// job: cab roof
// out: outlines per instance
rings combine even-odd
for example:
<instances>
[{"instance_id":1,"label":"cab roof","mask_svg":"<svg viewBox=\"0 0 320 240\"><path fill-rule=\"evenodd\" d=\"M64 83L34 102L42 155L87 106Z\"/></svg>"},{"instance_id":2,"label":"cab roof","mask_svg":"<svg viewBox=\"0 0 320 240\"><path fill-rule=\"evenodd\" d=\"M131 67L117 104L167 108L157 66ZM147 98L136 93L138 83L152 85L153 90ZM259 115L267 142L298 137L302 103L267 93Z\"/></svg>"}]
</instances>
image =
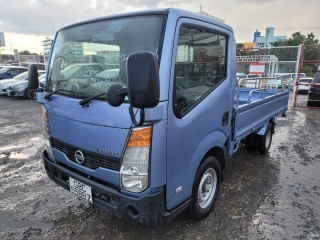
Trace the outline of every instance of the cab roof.
<instances>
[{"instance_id":1,"label":"cab roof","mask_svg":"<svg viewBox=\"0 0 320 240\"><path fill-rule=\"evenodd\" d=\"M97 22L107 20L121 18L132 17L136 16L153 15L166 15L171 16L176 20L182 17L191 18L199 20L206 22L212 23L233 32L233 31L232 27L226 24L216 20L212 18L201 14L188 11L179 9L171 8L165 8L167 9L162 9L148 10L131 12L118 14L102 17L87 20L72 24L62 28L58 31L68 28L72 27L89 23Z\"/></svg>"}]
</instances>

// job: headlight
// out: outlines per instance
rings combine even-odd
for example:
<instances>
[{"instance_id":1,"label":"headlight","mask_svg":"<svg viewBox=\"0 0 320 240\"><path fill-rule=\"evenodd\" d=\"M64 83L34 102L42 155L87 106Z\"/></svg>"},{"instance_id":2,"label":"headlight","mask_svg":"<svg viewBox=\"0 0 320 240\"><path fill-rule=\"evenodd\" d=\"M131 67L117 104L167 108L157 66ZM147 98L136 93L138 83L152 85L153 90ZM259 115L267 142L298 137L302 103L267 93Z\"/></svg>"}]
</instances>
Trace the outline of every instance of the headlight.
<instances>
[{"instance_id":1,"label":"headlight","mask_svg":"<svg viewBox=\"0 0 320 240\"><path fill-rule=\"evenodd\" d=\"M50 140L51 136L49 126L48 118L48 114L45 108L43 106L43 131L44 143L44 147L46 151L47 152L50 159L54 161L54 158L51 144Z\"/></svg>"},{"instance_id":2,"label":"headlight","mask_svg":"<svg viewBox=\"0 0 320 240\"><path fill-rule=\"evenodd\" d=\"M150 148L152 132L151 126L146 127L136 128L131 131L128 143L127 144L125 152L120 170L120 175L122 188L128 191L138 193L136 192L141 192L147 188L149 184L149 164Z\"/></svg>"}]
</instances>

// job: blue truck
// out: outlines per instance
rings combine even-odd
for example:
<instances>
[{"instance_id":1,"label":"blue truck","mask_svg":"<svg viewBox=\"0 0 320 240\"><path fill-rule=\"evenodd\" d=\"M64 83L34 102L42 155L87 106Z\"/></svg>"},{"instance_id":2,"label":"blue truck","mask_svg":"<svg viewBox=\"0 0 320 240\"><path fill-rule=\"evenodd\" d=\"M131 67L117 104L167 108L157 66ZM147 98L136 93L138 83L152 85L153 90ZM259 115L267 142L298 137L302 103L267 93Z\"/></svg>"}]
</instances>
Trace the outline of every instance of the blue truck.
<instances>
[{"instance_id":1,"label":"blue truck","mask_svg":"<svg viewBox=\"0 0 320 240\"><path fill-rule=\"evenodd\" d=\"M37 88L36 66L29 67L29 88L36 92L37 101L43 105L44 141L43 163L49 178L64 188L74 193L80 198L119 217L125 217L151 226L170 221L180 213L188 210L194 221L206 218L213 208L226 167L232 160L231 156L244 144L253 151L264 155L269 150L275 125L275 119L287 111L289 92L268 87L252 89L241 88L236 79L236 43L232 27L206 16L177 9L162 9L115 15L77 23L63 28L57 32L54 40L47 72L45 89Z\"/></svg>"}]
</instances>

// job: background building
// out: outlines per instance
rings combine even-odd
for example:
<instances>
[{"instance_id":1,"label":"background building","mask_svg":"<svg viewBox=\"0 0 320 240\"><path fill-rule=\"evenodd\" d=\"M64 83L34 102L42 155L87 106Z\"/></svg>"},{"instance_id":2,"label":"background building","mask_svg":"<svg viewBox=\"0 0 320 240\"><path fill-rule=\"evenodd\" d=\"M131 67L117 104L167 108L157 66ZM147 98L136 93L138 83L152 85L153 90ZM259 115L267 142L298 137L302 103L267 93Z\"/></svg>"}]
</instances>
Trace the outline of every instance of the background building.
<instances>
[{"instance_id":1,"label":"background building","mask_svg":"<svg viewBox=\"0 0 320 240\"><path fill-rule=\"evenodd\" d=\"M0 47L5 47L5 41L4 32L0 32Z\"/></svg>"},{"instance_id":2,"label":"background building","mask_svg":"<svg viewBox=\"0 0 320 240\"><path fill-rule=\"evenodd\" d=\"M45 55L49 55L51 50L52 41L53 40L47 37L46 39L42 41L43 50L43 54Z\"/></svg>"},{"instance_id":3,"label":"background building","mask_svg":"<svg viewBox=\"0 0 320 240\"><path fill-rule=\"evenodd\" d=\"M257 47L268 47L272 46L273 43L279 41L279 40L283 41L287 39L287 36L274 36L274 27L269 27L267 28L266 29L265 36L261 36L261 32L257 31L254 34L254 42Z\"/></svg>"}]
</instances>

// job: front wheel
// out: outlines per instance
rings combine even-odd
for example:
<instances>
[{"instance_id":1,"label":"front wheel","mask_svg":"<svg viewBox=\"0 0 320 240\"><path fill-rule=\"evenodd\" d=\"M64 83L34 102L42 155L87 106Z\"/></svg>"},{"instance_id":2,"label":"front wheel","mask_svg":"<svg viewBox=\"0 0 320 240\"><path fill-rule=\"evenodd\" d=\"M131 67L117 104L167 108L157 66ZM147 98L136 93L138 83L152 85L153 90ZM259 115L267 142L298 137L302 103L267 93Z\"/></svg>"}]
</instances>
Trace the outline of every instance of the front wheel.
<instances>
[{"instance_id":1,"label":"front wheel","mask_svg":"<svg viewBox=\"0 0 320 240\"><path fill-rule=\"evenodd\" d=\"M218 161L215 157L211 156L205 159L200 166L197 172L193 186L190 206L189 211L191 215L192 219L198 221L203 219L208 216L213 208L219 189L221 180L221 170L220 165Z\"/></svg>"}]
</instances>

